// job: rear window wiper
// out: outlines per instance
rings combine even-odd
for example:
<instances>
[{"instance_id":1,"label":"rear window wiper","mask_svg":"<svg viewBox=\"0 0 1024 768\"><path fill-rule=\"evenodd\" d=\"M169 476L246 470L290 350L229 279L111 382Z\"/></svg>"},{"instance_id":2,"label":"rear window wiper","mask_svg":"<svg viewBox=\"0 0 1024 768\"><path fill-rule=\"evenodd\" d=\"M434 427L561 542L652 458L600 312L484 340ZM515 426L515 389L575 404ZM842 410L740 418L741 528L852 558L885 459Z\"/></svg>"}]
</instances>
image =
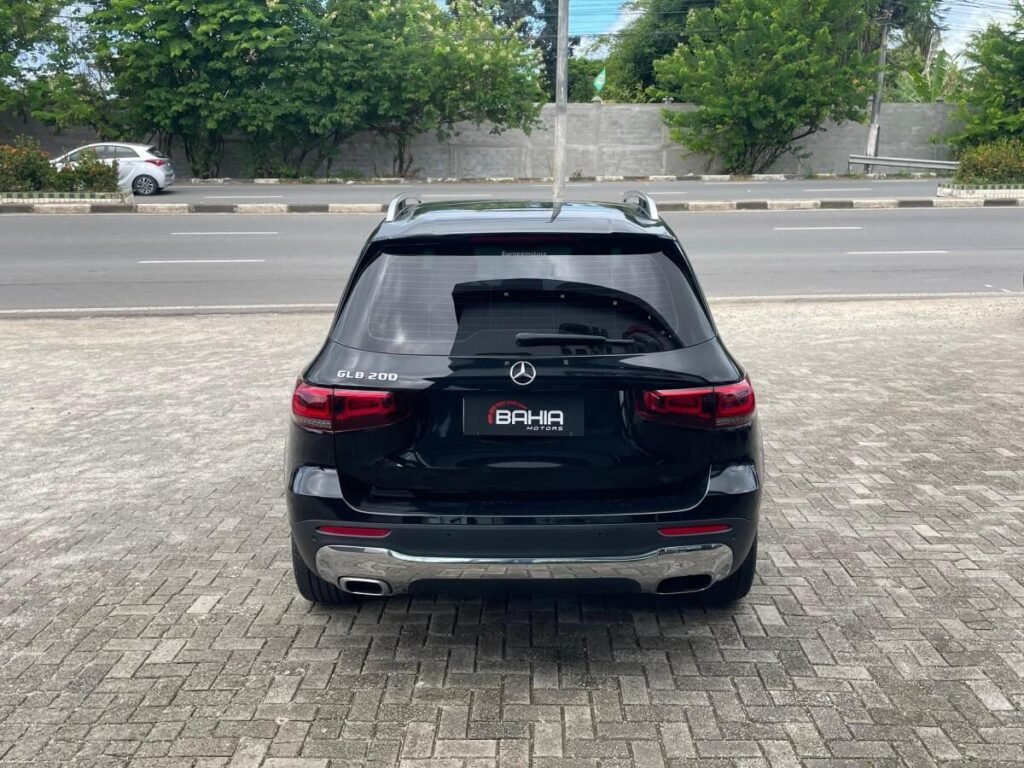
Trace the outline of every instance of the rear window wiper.
<instances>
[{"instance_id":1,"label":"rear window wiper","mask_svg":"<svg viewBox=\"0 0 1024 768\"><path fill-rule=\"evenodd\" d=\"M577 344L582 345L633 346L637 343L635 339L612 339L599 335L578 334L566 333L517 333L516 338L516 345L521 347L555 345L568 345Z\"/></svg>"}]
</instances>

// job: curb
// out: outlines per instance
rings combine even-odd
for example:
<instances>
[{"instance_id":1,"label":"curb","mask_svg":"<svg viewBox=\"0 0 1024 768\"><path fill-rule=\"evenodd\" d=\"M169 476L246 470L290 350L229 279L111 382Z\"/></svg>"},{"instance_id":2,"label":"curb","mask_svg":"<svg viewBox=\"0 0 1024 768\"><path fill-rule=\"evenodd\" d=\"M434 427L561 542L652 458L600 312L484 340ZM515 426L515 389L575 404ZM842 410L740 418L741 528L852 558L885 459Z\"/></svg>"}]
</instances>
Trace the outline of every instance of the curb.
<instances>
[{"instance_id":1,"label":"curb","mask_svg":"<svg viewBox=\"0 0 1024 768\"><path fill-rule=\"evenodd\" d=\"M380 214L386 210L386 205L375 203L333 203L311 204L261 203L214 204L194 203L143 203L125 204L105 202L77 202L73 203L0 203L0 214L145 214L152 215L197 214L263 214L267 215L319 213L330 214ZM710 201L666 201L657 203L660 210L667 212L776 211L837 210L868 210L926 208L949 209L957 208L1024 207L1024 198L934 198L829 199Z\"/></svg>"},{"instance_id":2,"label":"curb","mask_svg":"<svg viewBox=\"0 0 1024 768\"><path fill-rule=\"evenodd\" d=\"M289 178L263 177L243 178L227 177L203 179L195 177L181 180L181 184L200 185L225 185L240 184L305 186L342 185L362 185L463 184L551 183L552 177L525 177L496 176L492 177L427 177L419 178L385 177L350 178L342 177L323 177L295 179ZM618 175L572 176L566 181L609 182L635 181L640 182L723 182L862 179L866 178L883 179L890 178L887 173L857 174L850 175L831 172L807 174L785 173L770 173L746 175L693 173L682 175L661 174L657 175ZM942 177L935 173L893 174L896 179L920 180Z\"/></svg>"}]
</instances>

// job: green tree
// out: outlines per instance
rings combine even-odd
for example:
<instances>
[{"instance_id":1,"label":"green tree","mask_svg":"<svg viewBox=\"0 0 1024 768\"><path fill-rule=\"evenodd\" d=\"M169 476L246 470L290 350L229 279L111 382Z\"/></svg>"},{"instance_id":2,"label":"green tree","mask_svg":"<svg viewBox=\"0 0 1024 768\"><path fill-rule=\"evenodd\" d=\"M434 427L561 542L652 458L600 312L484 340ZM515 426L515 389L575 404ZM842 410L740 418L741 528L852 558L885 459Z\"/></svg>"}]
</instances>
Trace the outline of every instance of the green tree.
<instances>
[{"instance_id":1,"label":"green tree","mask_svg":"<svg viewBox=\"0 0 1024 768\"><path fill-rule=\"evenodd\" d=\"M25 107L37 119L60 130L85 126L93 128L102 139L131 138L133 133L123 113L123 102L118 99L114 91L112 74L96 60L97 36L88 20L88 15L83 16L69 8L62 17L65 32L50 49L45 66L36 71L33 77L25 82L22 95Z\"/></svg>"},{"instance_id":2,"label":"green tree","mask_svg":"<svg viewBox=\"0 0 1024 768\"><path fill-rule=\"evenodd\" d=\"M597 95L594 86L594 81L597 76L606 65L606 61L602 59L594 59L579 57L569 59L568 101L573 102L590 102Z\"/></svg>"},{"instance_id":3,"label":"green tree","mask_svg":"<svg viewBox=\"0 0 1024 768\"><path fill-rule=\"evenodd\" d=\"M608 57L608 82L606 93L608 99L620 101L653 101L661 98L651 89L655 82L654 62L673 52L687 37L687 18L691 10L714 7L718 0L631 0L630 9L640 14L615 35L609 37L610 49Z\"/></svg>"},{"instance_id":4,"label":"green tree","mask_svg":"<svg viewBox=\"0 0 1024 768\"><path fill-rule=\"evenodd\" d=\"M362 68L372 80L374 88L365 119L367 127L391 142L395 149L393 173L404 176L413 172L412 140L422 133L433 133L442 139L453 134L459 122L466 121L477 125L490 124L494 134L513 127L528 131L536 124L544 94L539 82L537 54L517 37L515 30L495 24L494 19L471 2L453 2L454 12L440 8L433 0L384 0L371 9L375 42L364 47Z\"/></svg>"},{"instance_id":5,"label":"green tree","mask_svg":"<svg viewBox=\"0 0 1024 768\"><path fill-rule=\"evenodd\" d=\"M289 36L289 44L268 46L262 53L260 63L249 70L249 80L241 83L244 96L240 101L239 130L250 139L254 170L258 175L295 176L311 174L327 159L328 168L341 143L362 127L369 97L376 86L373 77L368 77L358 50L373 44L369 6L361 0L329 0L325 8L314 2L290 3L279 34Z\"/></svg>"},{"instance_id":6,"label":"green tree","mask_svg":"<svg viewBox=\"0 0 1024 768\"><path fill-rule=\"evenodd\" d=\"M312 134L318 138L328 129L308 112L312 90L325 89L321 55L326 47L317 32L325 14L318 0L199 0L99 0L87 20L95 43L94 66L108 74L120 109L125 132L158 136L164 145L173 138L180 139L194 173L205 176L217 174L226 136L238 130L252 137L258 155L280 151L283 131L294 130L291 147L307 147Z\"/></svg>"},{"instance_id":7,"label":"green tree","mask_svg":"<svg viewBox=\"0 0 1024 768\"><path fill-rule=\"evenodd\" d=\"M456 15L460 6L469 3L477 9L487 11L497 24L514 29L522 40L540 53L542 62L543 84L547 100L553 101L556 75L558 0L449 0L449 7ZM573 55L580 42L579 36L570 36L568 40L569 56Z\"/></svg>"},{"instance_id":8,"label":"green tree","mask_svg":"<svg viewBox=\"0 0 1024 768\"><path fill-rule=\"evenodd\" d=\"M966 128L953 142L960 149L1004 138L1024 138L1024 2L1015 0L1016 18L1006 29L995 25L974 36L966 53L968 64L968 84L961 112Z\"/></svg>"},{"instance_id":9,"label":"green tree","mask_svg":"<svg viewBox=\"0 0 1024 768\"><path fill-rule=\"evenodd\" d=\"M0 109L9 108L15 104L24 85L26 73L34 69L45 60L47 49L61 39L63 30L55 17L62 4L57 0L1 0L0 5Z\"/></svg>"},{"instance_id":10,"label":"green tree","mask_svg":"<svg viewBox=\"0 0 1024 768\"><path fill-rule=\"evenodd\" d=\"M690 112L665 111L664 118L674 139L692 151L710 154L730 173L762 173L785 153L800 151L797 141L823 130L827 121L863 120L873 69L860 44L868 19L863 3L846 0L726 0L714 9L695 11L688 18L689 43L656 64L657 86L677 101L695 103L698 109Z\"/></svg>"},{"instance_id":11,"label":"green tree","mask_svg":"<svg viewBox=\"0 0 1024 768\"><path fill-rule=\"evenodd\" d=\"M917 102L928 103L940 101L955 101L961 98L965 87L966 78L955 57L941 49L936 52L926 61L921 59L919 52L915 49L900 48L897 52L899 65L891 79L887 81L886 100L896 102Z\"/></svg>"}]
</instances>

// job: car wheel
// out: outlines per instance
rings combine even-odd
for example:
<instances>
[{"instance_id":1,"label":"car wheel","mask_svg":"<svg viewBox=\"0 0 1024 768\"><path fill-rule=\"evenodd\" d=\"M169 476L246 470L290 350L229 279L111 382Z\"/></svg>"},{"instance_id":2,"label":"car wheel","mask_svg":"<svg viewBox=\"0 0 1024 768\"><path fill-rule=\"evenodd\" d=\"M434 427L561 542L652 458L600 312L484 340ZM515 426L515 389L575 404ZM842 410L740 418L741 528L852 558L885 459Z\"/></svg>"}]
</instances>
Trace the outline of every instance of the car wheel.
<instances>
[{"instance_id":1,"label":"car wheel","mask_svg":"<svg viewBox=\"0 0 1024 768\"><path fill-rule=\"evenodd\" d=\"M353 597L316 575L303 561L294 540L291 540L291 547L293 571L297 587L301 596L311 602L326 605L336 605L352 603Z\"/></svg>"},{"instance_id":2,"label":"car wheel","mask_svg":"<svg viewBox=\"0 0 1024 768\"><path fill-rule=\"evenodd\" d=\"M153 177L146 175L140 175L133 180L132 185L133 192L141 196L150 196L155 194L160 190L157 182Z\"/></svg>"},{"instance_id":3,"label":"car wheel","mask_svg":"<svg viewBox=\"0 0 1024 768\"><path fill-rule=\"evenodd\" d=\"M752 586L757 563L757 538L755 537L748 555L738 570L730 576L712 586L700 594L701 600L705 605L714 606L725 606L744 598L749 592Z\"/></svg>"}]
</instances>

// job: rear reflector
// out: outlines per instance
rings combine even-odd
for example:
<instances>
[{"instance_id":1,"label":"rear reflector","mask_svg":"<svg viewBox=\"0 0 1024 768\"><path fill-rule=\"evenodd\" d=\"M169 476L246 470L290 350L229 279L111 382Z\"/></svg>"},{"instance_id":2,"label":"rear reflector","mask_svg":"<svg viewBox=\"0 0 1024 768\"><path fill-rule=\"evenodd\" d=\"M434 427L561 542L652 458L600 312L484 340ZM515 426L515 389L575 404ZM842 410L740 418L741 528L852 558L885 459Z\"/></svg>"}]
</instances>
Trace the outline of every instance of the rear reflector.
<instances>
[{"instance_id":1,"label":"rear reflector","mask_svg":"<svg viewBox=\"0 0 1024 768\"><path fill-rule=\"evenodd\" d=\"M407 401L402 393L382 391L334 389L310 385L300 380L297 384L292 398L292 416L296 424L310 430L330 432L344 432L386 426L402 420L408 415Z\"/></svg>"},{"instance_id":2,"label":"rear reflector","mask_svg":"<svg viewBox=\"0 0 1024 768\"><path fill-rule=\"evenodd\" d=\"M726 532L730 530L731 526L723 524L712 524L708 525L704 525L673 527L668 527L659 529L660 534L667 537L692 536Z\"/></svg>"},{"instance_id":3,"label":"rear reflector","mask_svg":"<svg viewBox=\"0 0 1024 768\"><path fill-rule=\"evenodd\" d=\"M646 420L697 428L732 427L748 424L752 421L756 407L755 395L749 380L745 379L741 382L724 386L670 390L643 391L637 401L638 416Z\"/></svg>"},{"instance_id":4,"label":"rear reflector","mask_svg":"<svg viewBox=\"0 0 1024 768\"><path fill-rule=\"evenodd\" d=\"M382 538L387 536L392 532L388 529L336 526L324 526L317 529L318 532L326 535L369 538Z\"/></svg>"}]
</instances>

